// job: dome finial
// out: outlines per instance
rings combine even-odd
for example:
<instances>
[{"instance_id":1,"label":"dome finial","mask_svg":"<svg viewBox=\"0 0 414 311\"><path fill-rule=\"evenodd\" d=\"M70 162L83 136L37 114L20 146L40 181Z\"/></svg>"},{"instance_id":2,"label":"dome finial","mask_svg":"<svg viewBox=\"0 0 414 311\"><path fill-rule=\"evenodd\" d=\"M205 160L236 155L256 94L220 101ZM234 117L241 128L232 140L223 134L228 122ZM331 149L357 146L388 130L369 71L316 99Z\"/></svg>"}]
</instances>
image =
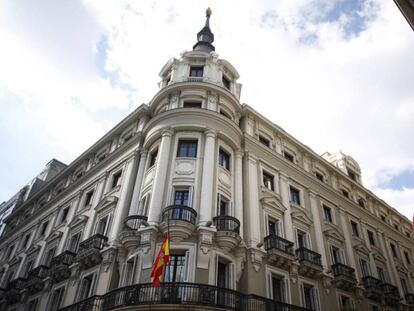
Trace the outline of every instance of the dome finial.
<instances>
[{"instance_id":1,"label":"dome finial","mask_svg":"<svg viewBox=\"0 0 414 311\"><path fill-rule=\"evenodd\" d=\"M206 17L210 17L212 13L212 11L209 6L206 11Z\"/></svg>"},{"instance_id":2,"label":"dome finial","mask_svg":"<svg viewBox=\"0 0 414 311\"><path fill-rule=\"evenodd\" d=\"M196 51L201 51L208 52L208 53L215 50L214 45L213 47L212 42L214 42L214 34L211 32L210 27L210 17L213 11L209 8L207 8L206 13L206 20L205 25L197 35L197 43L193 46L193 50Z\"/></svg>"}]
</instances>

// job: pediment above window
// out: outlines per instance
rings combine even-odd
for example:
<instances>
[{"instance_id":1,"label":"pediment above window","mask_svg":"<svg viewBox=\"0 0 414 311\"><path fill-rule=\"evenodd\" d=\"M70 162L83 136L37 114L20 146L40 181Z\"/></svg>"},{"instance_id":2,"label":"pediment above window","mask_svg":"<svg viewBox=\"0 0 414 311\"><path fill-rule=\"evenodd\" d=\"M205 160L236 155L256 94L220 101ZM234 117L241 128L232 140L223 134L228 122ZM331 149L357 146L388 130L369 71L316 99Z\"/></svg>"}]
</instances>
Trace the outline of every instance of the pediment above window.
<instances>
[{"instance_id":1,"label":"pediment above window","mask_svg":"<svg viewBox=\"0 0 414 311\"><path fill-rule=\"evenodd\" d=\"M263 207L268 207L276 209L282 212L283 214L286 210L286 209L281 202L278 196L274 195L263 195L260 200L263 205Z\"/></svg>"},{"instance_id":2,"label":"pediment above window","mask_svg":"<svg viewBox=\"0 0 414 311\"><path fill-rule=\"evenodd\" d=\"M292 222L295 223L300 223L305 225L308 227L312 226L313 222L312 219L305 209L301 208L302 207L291 206L291 210Z\"/></svg>"},{"instance_id":3,"label":"pediment above window","mask_svg":"<svg viewBox=\"0 0 414 311\"><path fill-rule=\"evenodd\" d=\"M374 259L379 261L383 263L384 263L386 262L386 258L381 254L377 252L374 252L373 257L374 255Z\"/></svg>"},{"instance_id":4,"label":"pediment above window","mask_svg":"<svg viewBox=\"0 0 414 311\"><path fill-rule=\"evenodd\" d=\"M77 216L72 219L72 220L68 225L68 227L72 228L86 223L89 217L85 215L77 215Z\"/></svg>"},{"instance_id":5,"label":"pediment above window","mask_svg":"<svg viewBox=\"0 0 414 311\"><path fill-rule=\"evenodd\" d=\"M354 248L356 252L363 254L367 256L369 256L370 251L363 243L359 243L353 246L353 248Z\"/></svg>"},{"instance_id":6,"label":"pediment above window","mask_svg":"<svg viewBox=\"0 0 414 311\"><path fill-rule=\"evenodd\" d=\"M325 228L326 228L323 232L327 239L337 243L338 244L343 244L345 240L345 238L343 234L339 230L336 225L328 223L326 223Z\"/></svg>"},{"instance_id":7,"label":"pediment above window","mask_svg":"<svg viewBox=\"0 0 414 311\"><path fill-rule=\"evenodd\" d=\"M98 211L102 210L111 206L112 206L116 205L118 201L118 197L112 195L110 196L105 197L96 205L95 210Z\"/></svg>"}]
</instances>

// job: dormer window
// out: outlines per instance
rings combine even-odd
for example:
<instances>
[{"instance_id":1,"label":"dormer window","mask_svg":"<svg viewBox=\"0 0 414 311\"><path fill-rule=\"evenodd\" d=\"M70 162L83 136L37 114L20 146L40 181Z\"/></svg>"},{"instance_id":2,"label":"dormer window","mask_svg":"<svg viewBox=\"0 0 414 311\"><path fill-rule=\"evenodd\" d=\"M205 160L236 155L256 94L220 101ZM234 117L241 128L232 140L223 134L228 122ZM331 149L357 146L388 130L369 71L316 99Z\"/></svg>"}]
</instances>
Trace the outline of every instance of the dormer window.
<instances>
[{"instance_id":1,"label":"dormer window","mask_svg":"<svg viewBox=\"0 0 414 311\"><path fill-rule=\"evenodd\" d=\"M286 151L284 151L283 154L284 158L293 163L294 163L294 155Z\"/></svg>"},{"instance_id":2,"label":"dormer window","mask_svg":"<svg viewBox=\"0 0 414 311\"><path fill-rule=\"evenodd\" d=\"M350 198L350 194L349 193L346 189L342 189L342 195L347 198L349 199Z\"/></svg>"},{"instance_id":3,"label":"dormer window","mask_svg":"<svg viewBox=\"0 0 414 311\"><path fill-rule=\"evenodd\" d=\"M348 175L352 180L357 181L356 174L352 171L350 169L346 170L348 171Z\"/></svg>"},{"instance_id":4,"label":"dormer window","mask_svg":"<svg viewBox=\"0 0 414 311\"><path fill-rule=\"evenodd\" d=\"M260 143L266 146L266 147L270 147L270 141L266 138L260 135L259 134L259 139Z\"/></svg>"},{"instance_id":5,"label":"dormer window","mask_svg":"<svg viewBox=\"0 0 414 311\"><path fill-rule=\"evenodd\" d=\"M202 66L191 66L190 69L190 77L203 77L203 75L204 67Z\"/></svg>"},{"instance_id":6,"label":"dormer window","mask_svg":"<svg viewBox=\"0 0 414 311\"><path fill-rule=\"evenodd\" d=\"M228 89L229 91L230 89L231 84L230 80L223 75L222 80L224 87Z\"/></svg>"},{"instance_id":7,"label":"dormer window","mask_svg":"<svg viewBox=\"0 0 414 311\"><path fill-rule=\"evenodd\" d=\"M364 199L363 198L359 198L358 201L358 205L363 208L365 208L366 204Z\"/></svg>"},{"instance_id":8,"label":"dormer window","mask_svg":"<svg viewBox=\"0 0 414 311\"><path fill-rule=\"evenodd\" d=\"M322 182L324 182L324 175L321 173L317 171L315 173L316 178Z\"/></svg>"}]
</instances>

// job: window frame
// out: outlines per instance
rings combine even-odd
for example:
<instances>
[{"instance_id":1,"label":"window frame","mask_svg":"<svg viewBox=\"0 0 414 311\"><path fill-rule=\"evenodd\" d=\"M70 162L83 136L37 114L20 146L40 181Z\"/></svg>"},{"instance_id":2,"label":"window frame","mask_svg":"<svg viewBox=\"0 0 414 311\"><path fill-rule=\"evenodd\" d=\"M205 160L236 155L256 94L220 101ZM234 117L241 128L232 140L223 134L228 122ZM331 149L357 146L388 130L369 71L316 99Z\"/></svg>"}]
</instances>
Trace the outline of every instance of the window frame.
<instances>
[{"instance_id":1,"label":"window frame","mask_svg":"<svg viewBox=\"0 0 414 311\"><path fill-rule=\"evenodd\" d=\"M224 169L230 172L231 170L231 154L224 149L225 148L220 147L219 149L218 156L218 165ZM226 161L224 162L223 163L223 158Z\"/></svg>"},{"instance_id":2,"label":"window frame","mask_svg":"<svg viewBox=\"0 0 414 311\"><path fill-rule=\"evenodd\" d=\"M204 66L202 65L190 65L189 72L189 77L201 78L204 77ZM200 74L201 71L201 76ZM194 73L196 74L193 74Z\"/></svg>"},{"instance_id":3,"label":"window frame","mask_svg":"<svg viewBox=\"0 0 414 311\"><path fill-rule=\"evenodd\" d=\"M264 187L271 191L275 192L275 176L267 171L266 170L262 170L262 180ZM271 182L270 183L270 184L267 183ZM269 187L270 185L270 189Z\"/></svg>"},{"instance_id":4,"label":"window frame","mask_svg":"<svg viewBox=\"0 0 414 311\"><path fill-rule=\"evenodd\" d=\"M290 203L299 206L303 206L301 205L302 201L301 194L301 190L292 185L289 185L289 195ZM297 201L294 200L294 197L297 198ZM295 193L295 196L293 196L293 193ZM297 197L296 195L297 193Z\"/></svg>"},{"instance_id":5,"label":"window frame","mask_svg":"<svg viewBox=\"0 0 414 311\"><path fill-rule=\"evenodd\" d=\"M198 152L198 141L197 139L185 138L180 138L182 139L178 139L177 146L177 150L176 157L179 158L197 158Z\"/></svg>"}]
</instances>

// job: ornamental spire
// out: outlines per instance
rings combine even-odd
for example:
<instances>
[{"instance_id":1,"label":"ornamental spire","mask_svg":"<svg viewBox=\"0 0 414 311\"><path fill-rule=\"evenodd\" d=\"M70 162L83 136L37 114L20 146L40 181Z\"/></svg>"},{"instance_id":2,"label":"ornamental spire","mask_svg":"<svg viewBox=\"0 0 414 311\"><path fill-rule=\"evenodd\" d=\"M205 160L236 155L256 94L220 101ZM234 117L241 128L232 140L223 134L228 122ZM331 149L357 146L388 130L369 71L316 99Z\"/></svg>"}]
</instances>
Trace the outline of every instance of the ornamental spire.
<instances>
[{"instance_id":1,"label":"ornamental spire","mask_svg":"<svg viewBox=\"0 0 414 311\"><path fill-rule=\"evenodd\" d=\"M193 47L193 51L201 51L208 52L208 53L215 50L215 48L212 44L213 41L214 43L214 35L211 31L210 26L210 17L212 13L211 9L207 7L206 14L206 19L205 26L198 32L197 37L197 41L198 41Z\"/></svg>"}]
</instances>

